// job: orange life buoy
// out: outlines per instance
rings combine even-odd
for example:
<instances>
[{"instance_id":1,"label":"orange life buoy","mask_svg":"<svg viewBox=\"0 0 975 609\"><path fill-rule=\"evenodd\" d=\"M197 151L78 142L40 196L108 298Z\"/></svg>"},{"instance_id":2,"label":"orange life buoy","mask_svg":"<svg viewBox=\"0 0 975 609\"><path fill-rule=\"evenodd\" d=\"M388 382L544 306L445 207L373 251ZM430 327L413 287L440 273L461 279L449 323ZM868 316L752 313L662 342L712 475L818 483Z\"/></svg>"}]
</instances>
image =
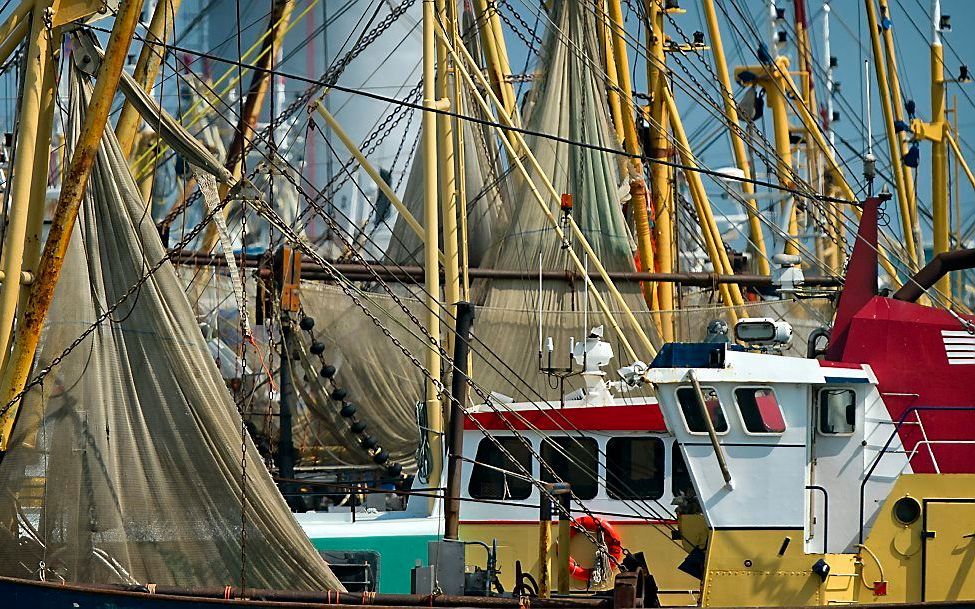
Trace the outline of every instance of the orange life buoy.
<instances>
[{"instance_id":1,"label":"orange life buoy","mask_svg":"<svg viewBox=\"0 0 975 609\"><path fill-rule=\"evenodd\" d=\"M586 515L578 518L573 522L570 535L574 537L578 531L584 529L594 533L601 532L611 561L611 568L617 568L623 558L624 553L620 535L611 524L604 520L593 516ZM583 568L571 555L568 560L569 564L569 574L574 579L587 582L591 579L593 568Z\"/></svg>"}]
</instances>

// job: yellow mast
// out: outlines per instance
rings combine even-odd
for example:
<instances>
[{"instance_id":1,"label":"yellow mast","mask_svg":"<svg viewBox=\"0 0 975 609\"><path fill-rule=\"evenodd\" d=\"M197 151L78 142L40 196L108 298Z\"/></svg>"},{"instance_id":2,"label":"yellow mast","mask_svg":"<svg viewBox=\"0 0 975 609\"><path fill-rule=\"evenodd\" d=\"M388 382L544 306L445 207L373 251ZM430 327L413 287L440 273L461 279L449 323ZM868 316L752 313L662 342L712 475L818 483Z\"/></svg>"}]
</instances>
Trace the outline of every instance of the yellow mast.
<instances>
[{"instance_id":1,"label":"yellow mast","mask_svg":"<svg viewBox=\"0 0 975 609\"><path fill-rule=\"evenodd\" d=\"M649 112L650 150L645 151L648 157L668 160L672 155L672 149L667 131L668 119L662 88L667 86L664 22L665 10L658 0L645 0L645 6L649 15L648 42L650 53L648 60L648 90L651 96ZM670 196L672 174L669 166L653 162L650 166L651 187L654 215L654 234L656 241L656 261L660 272L669 273L674 271L673 202ZM675 308L675 297L674 284L667 282L658 282L656 288L658 305L661 312L659 316L663 340L668 343L676 339L673 312Z\"/></svg>"},{"instance_id":2,"label":"yellow mast","mask_svg":"<svg viewBox=\"0 0 975 609\"><path fill-rule=\"evenodd\" d=\"M878 17L874 0L865 0L868 27L874 61L874 67L882 109L889 152L891 159L891 170L893 174L902 224L902 230L908 265L911 270L918 270L917 252L914 237L914 230L910 199L905 183L904 166L900 159L901 155L901 144L894 125L895 121L886 64L880 38Z\"/></svg>"},{"instance_id":3,"label":"yellow mast","mask_svg":"<svg viewBox=\"0 0 975 609\"><path fill-rule=\"evenodd\" d=\"M633 95L625 37L625 25L620 0L608 0L608 5L617 75L622 92L621 101L622 120L624 131L624 148L631 157L628 164L630 191L630 204L637 239L638 251L642 270L648 272L655 271L655 264L643 163L641 157L642 153L636 128ZM645 301L651 311L659 309L653 284L644 281L642 288ZM663 330L658 324L658 332L662 334Z\"/></svg>"},{"instance_id":4,"label":"yellow mast","mask_svg":"<svg viewBox=\"0 0 975 609\"><path fill-rule=\"evenodd\" d=\"M459 177L458 172L461 167L456 156L463 152L454 144L459 142L460 129L453 116L441 113L438 117L438 154L440 189L442 196L441 208L444 260L444 300L449 311L453 312L456 303L460 301L460 272L458 222L457 218ZM458 99L455 95L455 77L450 64L447 47L457 41L453 0L437 0L438 20L448 28L448 37L437 37L437 98L449 102L452 110L459 111ZM445 343L448 353L453 353L453 324L449 320ZM437 240L432 246L437 248Z\"/></svg>"},{"instance_id":5,"label":"yellow mast","mask_svg":"<svg viewBox=\"0 0 975 609\"><path fill-rule=\"evenodd\" d=\"M610 112L616 137L618 143L623 144L625 136L620 95L620 88L613 46L613 39L611 34L612 26L604 3L600 2L598 8L600 12L600 39L603 49L607 79L607 90Z\"/></svg>"},{"instance_id":6,"label":"yellow mast","mask_svg":"<svg viewBox=\"0 0 975 609\"><path fill-rule=\"evenodd\" d=\"M882 30L888 79L894 117L896 121L905 121L904 107L900 87L895 48L892 29L888 27ZM902 164L902 171L914 235L914 240L917 250L915 254L916 260L920 262L924 259L923 244L920 225L918 221L917 205L913 169ZM898 133L898 139L900 143L900 157L908 151L907 139L908 133ZM890 17L890 10L888 0L879 0L881 14Z\"/></svg>"},{"instance_id":7,"label":"yellow mast","mask_svg":"<svg viewBox=\"0 0 975 609\"><path fill-rule=\"evenodd\" d=\"M45 319L52 300L87 181L104 131L130 43L143 3L130 0L121 4L96 81L79 139L75 146L70 166L64 175L59 198L37 276L31 288L30 299L15 338L11 355L3 370L3 381L0 390L0 408L5 408L25 387ZM6 450L16 413L15 404L0 419L0 450ZM31 49L41 40L51 43L44 25L31 31ZM43 13L38 12L38 22L44 24ZM30 54L31 63L41 56ZM19 282L4 282L4 288ZM30 162L35 157L31 146ZM22 243L18 257L22 255L23 247ZM44 4L38 4L38 8L46 8ZM9 327L4 335L9 338Z\"/></svg>"},{"instance_id":8,"label":"yellow mast","mask_svg":"<svg viewBox=\"0 0 975 609\"><path fill-rule=\"evenodd\" d=\"M0 359L6 359L9 347L17 305L20 299L21 285L30 282L32 278L22 276L24 252L31 204L32 182L34 178L46 180L46 174L40 175L34 172L35 155L40 135L39 127L46 67L50 67L47 59L50 47L59 45L59 41L51 41L52 32L46 24L52 0L39 0L34 6L31 14L26 66L21 95L20 124L18 131L10 187L10 202L4 238L3 265L4 280L0 287ZM42 144L41 154L48 154Z\"/></svg>"},{"instance_id":9,"label":"yellow mast","mask_svg":"<svg viewBox=\"0 0 975 609\"><path fill-rule=\"evenodd\" d=\"M949 220L947 183L948 179L947 154L947 124L945 114L945 86L943 56L943 48L940 37L940 25L941 13L940 0L932 0L931 18L932 24L930 55L931 83L931 120L927 123L916 119L910 124L916 137L931 141L931 153L933 236L933 256L949 250ZM947 275L936 283L935 288L951 302L950 281Z\"/></svg>"},{"instance_id":10,"label":"yellow mast","mask_svg":"<svg viewBox=\"0 0 975 609\"><path fill-rule=\"evenodd\" d=\"M703 7L720 85L725 116L730 128L729 132L737 166L746 178L752 178L753 176L744 141L737 129L739 120L737 106L733 96L730 77L725 56L717 17L712 0L702 0ZM742 189L744 194L749 222L749 234L757 272L763 275L770 275L770 270L763 232L758 213L758 205L754 197L755 187L751 182L742 182Z\"/></svg>"},{"instance_id":11,"label":"yellow mast","mask_svg":"<svg viewBox=\"0 0 975 609\"><path fill-rule=\"evenodd\" d=\"M173 30L173 20L182 0L158 0L154 10L144 42L133 73L133 77L147 93L152 89L166 50L156 47L159 42L165 44ZM115 133L124 157L130 156L134 139L142 120L133 104L125 100L116 123Z\"/></svg>"},{"instance_id":12,"label":"yellow mast","mask_svg":"<svg viewBox=\"0 0 975 609\"><path fill-rule=\"evenodd\" d=\"M499 18L496 9L489 5L489 0L476 0L475 4L477 21L480 25L479 29L492 90L502 102L506 111L517 121L517 111L515 95L511 84L507 77L510 73L506 47Z\"/></svg>"},{"instance_id":13,"label":"yellow mast","mask_svg":"<svg viewBox=\"0 0 975 609\"><path fill-rule=\"evenodd\" d=\"M733 271L719 231L699 172L691 170L684 172L698 216L707 250L715 272L731 275ZM692 167L697 167L697 162L692 153L688 139L672 93L668 87L661 88L676 143L677 150L683 164ZM743 305L743 299L737 284L720 284L720 291L724 302L731 307L739 307ZM737 318L737 309L731 309L732 326Z\"/></svg>"},{"instance_id":14,"label":"yellow mast","mask_svg":"<svg viewBox=\"0 0 975 609\"><path fill-rule=\"evenodd\" d=\"M432 342L426 351L425 364L431 378L426 379L424 400L426 407L428 445L432 458L432 465L429 472L428 484L434 487L440 487L443 470L443 414L439 383L441 378L440 339L440 320L439 316L440 298L438 247L439 239L438 154L437 130L439 102L437 98L436 66L437 58L436 32L437 24L437 0L423 0L422 7L423 73L423 107L421 145L423 164L423 185L424 259L427 314L427 331ZM431 498L430 505L432 510L435 500Z\"/></svg>"}]
</instances>

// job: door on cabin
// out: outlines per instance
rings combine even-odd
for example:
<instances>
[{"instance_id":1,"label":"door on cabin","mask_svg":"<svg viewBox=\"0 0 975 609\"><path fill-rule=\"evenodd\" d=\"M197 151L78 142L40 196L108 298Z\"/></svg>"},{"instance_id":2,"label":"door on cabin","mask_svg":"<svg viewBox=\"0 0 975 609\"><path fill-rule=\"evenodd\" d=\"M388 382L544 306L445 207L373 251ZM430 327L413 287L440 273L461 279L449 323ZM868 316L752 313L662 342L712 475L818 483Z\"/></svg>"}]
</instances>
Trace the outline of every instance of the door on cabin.
<instances>
[{"instance_id":1,"label":"door on cabin","mask_svg":"<svg viewBox=\"0 0 975 609\"><path fill-rule=\"evenodd\" d=\"M975 600L975 500L927 500L924 507L923 588L923 601Z\"/></svg>"}]
</instances>

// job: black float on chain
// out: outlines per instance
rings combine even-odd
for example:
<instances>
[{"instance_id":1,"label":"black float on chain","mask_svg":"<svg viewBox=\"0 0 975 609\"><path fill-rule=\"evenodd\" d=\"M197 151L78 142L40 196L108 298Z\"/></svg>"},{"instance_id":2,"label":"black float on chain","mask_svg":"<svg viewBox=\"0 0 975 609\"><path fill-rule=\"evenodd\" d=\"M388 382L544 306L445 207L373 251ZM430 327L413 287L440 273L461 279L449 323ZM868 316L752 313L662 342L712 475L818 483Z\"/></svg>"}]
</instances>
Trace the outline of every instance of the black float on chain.
<instances>
[{"instance_id":1,"label":"black float on chain","mask_svg":"<svg viewBox=\"0 0 975 609\"><path fill-rule=\"evenodd\" d=\"M325 351L325 344L316 340L313 331L315 323L314 318L303 314L299 322L299 328L308 334L312 341L309 349L312 354L318 357L322 365L320 375L331 385L330 399L341 403L340 414L349 426L350 432L356 436L360 445L371 455L373 462L380 466L385 466L386 474L394 478L401 476L403 468L400 463L389 461L390 457L388 451L382 448L378 440L367 432L367 423L356 416L357 408L354 403L348 400L348 392L336 384L335 379L336 369L333 365L326 363L324 355Z\"/></svg>"}]
</instances>

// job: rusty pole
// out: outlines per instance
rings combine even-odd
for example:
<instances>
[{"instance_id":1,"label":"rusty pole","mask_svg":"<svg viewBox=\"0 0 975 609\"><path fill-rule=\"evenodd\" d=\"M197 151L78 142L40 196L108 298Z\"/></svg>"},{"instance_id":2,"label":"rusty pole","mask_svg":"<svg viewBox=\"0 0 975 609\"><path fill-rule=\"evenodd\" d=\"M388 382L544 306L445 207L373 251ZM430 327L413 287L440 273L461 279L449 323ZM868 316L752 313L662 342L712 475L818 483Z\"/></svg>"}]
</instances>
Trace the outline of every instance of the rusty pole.
<instances>
[{"instance_id":1,"label":"rusty pole","mask_svg":"<svg viewBox=\"0 0 975 609\"><path fill-rule=\"evenodd\" d=\"M28 306L25 312L22 326L18 328L11 357L4 369L0 407L6 406L25 386L33 360L41 332L61 271L67 248L78 214L83 195L104 131L126 57L142 6L141 1L125 0L120 7L97 78L79 139L75 147L70 166L63 179L61 191L36 279L32 287ZM0 451L5 450L14 419L9 412L0 431Z\"/></svg>"}]
</instances>

